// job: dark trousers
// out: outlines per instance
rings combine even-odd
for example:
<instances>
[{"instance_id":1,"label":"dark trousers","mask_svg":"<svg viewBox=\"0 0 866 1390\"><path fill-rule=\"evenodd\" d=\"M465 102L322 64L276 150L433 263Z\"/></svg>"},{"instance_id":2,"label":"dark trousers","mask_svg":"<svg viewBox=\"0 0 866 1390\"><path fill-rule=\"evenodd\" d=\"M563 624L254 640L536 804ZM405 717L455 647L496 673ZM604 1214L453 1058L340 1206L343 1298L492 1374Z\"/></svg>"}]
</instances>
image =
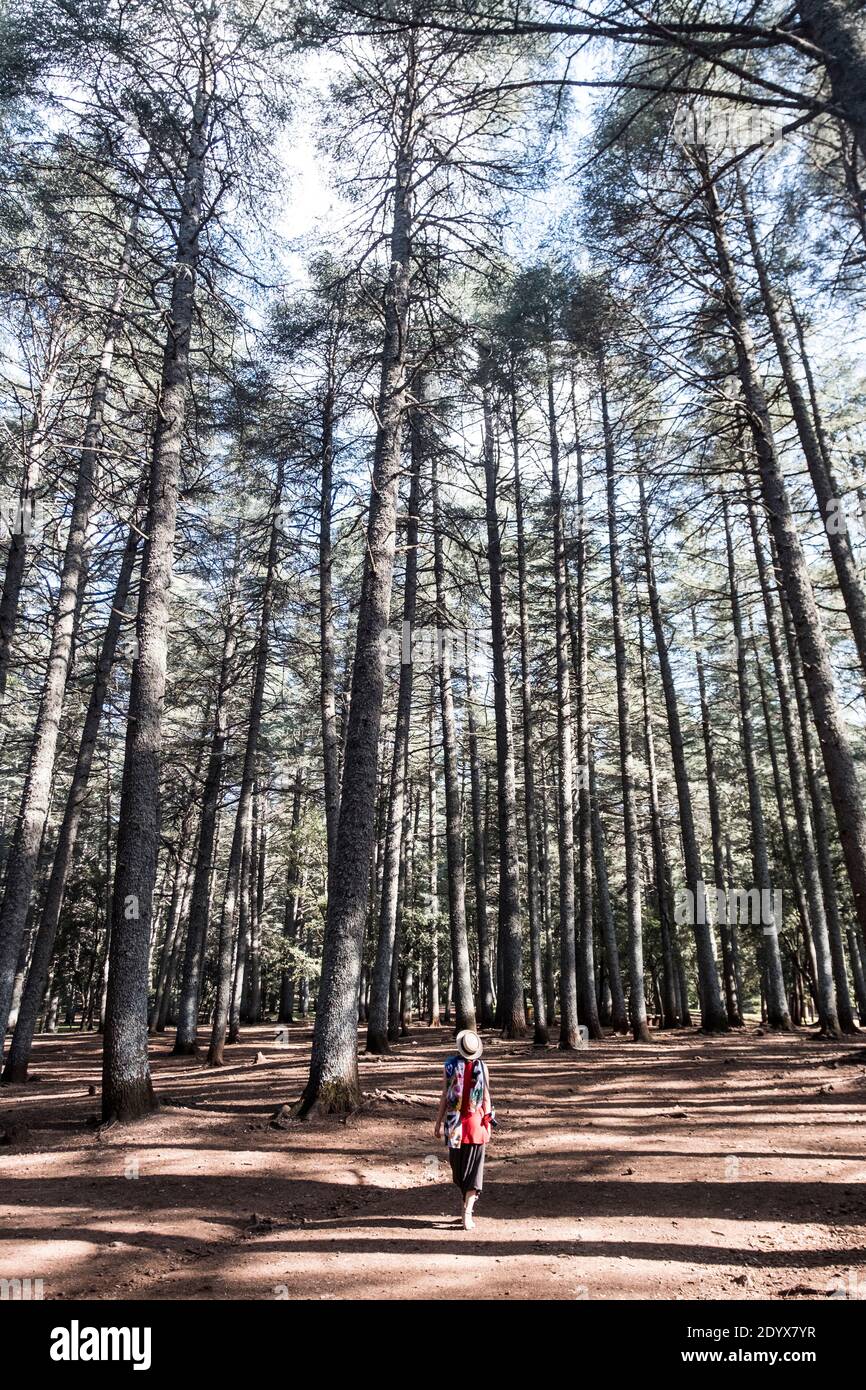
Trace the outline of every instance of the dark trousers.
<instances>
[{"instance_id":1,"label":"dark trousers","mask_svg":"<svg viewBox=\"0 0 866 1390\"><path fill-rule=\"evenodd\" d=\"M453 1181L461 1190L464 1195L473 1190L478 1193L482 1191L485 1150L486 1146L481 1144L463 1144L458 1148L448 1149Z\"/></svg>"}]
</instances>

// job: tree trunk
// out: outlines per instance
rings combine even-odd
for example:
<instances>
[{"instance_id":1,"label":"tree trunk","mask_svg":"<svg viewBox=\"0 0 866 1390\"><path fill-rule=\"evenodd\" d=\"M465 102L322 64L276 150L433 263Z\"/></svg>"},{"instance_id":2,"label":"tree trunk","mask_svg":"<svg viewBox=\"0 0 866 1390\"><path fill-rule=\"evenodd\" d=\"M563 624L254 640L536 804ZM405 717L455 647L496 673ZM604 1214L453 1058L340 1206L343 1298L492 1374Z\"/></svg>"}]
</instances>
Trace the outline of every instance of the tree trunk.
<instances>
[{"instance_id":1,"label":"tree trunk","mask_svg":"<svg viewBox=\"0 0 866 1390\"><path fill-rule=\"evenodd\" d=\"M748 679L748 669L727 500L723 493L722 500L726 544L731 612L737 658L737 679L740 710L742 743L750 812L750 830L754 885L762 894L768 894L769 921L761 920L762 949L758 951L758 961L762 966L767 997L767 1019L771 1027L790 1031L792 1025L788 1010L778 936L778 926L772 901L772 894L761 788L758 776Z\"/></svg>"},{"instance_id":2,"label":"tree trunk","mask_svg":"<svg viewBox=\"0 0 866 1390\"><path fill-rule=\"evenodd\" d=\"M773 786L775 791L781 852L796 899L803 943L806 947L810 977L813 983L813 994L817 1003L818 995L814 983L817 979L817 968L809 906L794 850L771 710L763 671L758 658L758 651L754 633L750 630L750 640L755 666L771 768Z\"/></svg>"},{"instance_id":3,"label":"tree trunk","mask_svg":"<svg viewBox=\"0 0 866 1390\"><path fill-rule=\"evenodd\" d=\"M403 964L400 989L400 1004L399 1008L400 1024L400 1033L402 1037L408 1036L411 1030L413 981L413 969L411 956L407 955Z\"/></svg>"},{"instance_id":4,"label":"tree trunk","mask_svg":"<svg viewBox=\"0 0 866 1390\"><path fill-rule=\"evenodd\" d=\"M823 1033L835 1037L841 1033L820 874L813 835L803 764L794 726L793 704L789 680L783 654L777 614L769 581L767 563L760 537L755 506L746 476L744 481L749 521L773 664L789 773L792 799L799 843L799 864L793 870L804 883L812 942L815 955L818 1012ZM853 1029L853 1017L848 1018L847 1022Z\"/></svg>"},{"instance_id":5,"label":"tree trunk","mask_svg":"<svg viewBox=\"0 0 866 1390\"><path fill-rule=\"evenodd\" d=\"M741 986L736 968L732 924L730 918L728 891L733 887L727 878L717 769L703 659L698 643L696 616L692 608L692 628L695 641L696 661L707 779L707 792L709 805L715 886L723 892L723 904L719 921L723 963L723 981L728 1020L731 1026L743 1027Z\"/></svg>"},{"instance_id":6,"label":"tree trunk","mask_svg":"<svg viewBox=\"0 0 866 1390\"><path fill-rule=\"evenodd\" d=\"M385 325L377 416L378 422L346 741L338 834L323 946L322 968L309 1078L297 1110L303 1116L317 1104L327 1111L343 1112L355 1109L360 1099L357 1062L357 993L368 901L369 874L375 831L378 747L387 654L382 638L389 619L394 563L402 431L407 391L407 353L409 310L412 151L416 116L415 39L407 38L408 64L403 86L395 164L394 211L390 241L390 268L384 306Z\"/></svg>"},{"instance_id":7,"label":"tree trunk","mask_svg":"<svg viewBox=\"0 0 866 1390\"><path fill-rule=\"evenodd\" d=\"M852 972L854 978L859 1020L861 1025L866 1025L866 961L855 931L851 929L848 933L849 950L851 958Z\"/></svg>"},{"instance_id":8,"label":"tree trunk","mask_svg":"<svg viewBox=\"0 0 866 1390\"><path fill-rule=\"evenodd\" d=\"M227 738L227 703L232 682L237 641L238 614L236 608L236 594L233 588L225 621L222 656L215 700L214 719L208 766L202 796L202 805L181 984L178 1023L173 1051L173 1055L195 1055L197 1051L197 1029L202 965L208 929L216 830Z\"/></svg>"},{"instance_id":9,"label":"tree trunk","mask_svg":"<svg viewBox=\"0 0 866 1390\"><path fill-rule=\"evenodd\" d=\"M333 464L334 460L333 422L334 408L333 386L329 380L322 411L322 466L319 527L319 610L320 632L320 702L329 890L335 861L340 808L340 744L336 710L336 667L333 600L332 557L332 518L334 494Z\"/></svg>"},{"instance_id":10,"label":"tree trunk","mask_svg":"<svg viewBox=\"0 0 866 1390\"><path fill-rule=\"evenodd\" d=\"M565 538L562 491L559 466L559 446L553 415L554 405L551 367L547 361L547 382L549 444L551 463L551 508L553 524L556 690L558 776L557 789L558 831L560 968L560 1024L559 1047L567 1051L580 1046L577 992L574 827L574 792L575 778L569 654L569 631L565 561Z\"/></svg>"},{"instance_id":11,"label":"tree trunk","mask_svg":"<svg viewBox=\"0 0 866 1390\"><path fill-rule=\"evenodd\" d=\"M438 933L439 929L437 801L437 777L434 756L433 730L435 697L435 677L431 688L428 729L428 909L427 917L430 940L429 996L428 1005L428 1025L438 1027L440 1022L440 1002Z\"/></svg>"},{"instance_id":12,"label":"tree trunk","mask_svg":"<svg viewBox=\"0 0 866 1390\"><path fill-rule=\"evenodd\" d=\"M179 931L183 906L190 869L190 865L176 846L177 858L172 883L172 891L160 953L153 1000L149 1012L148 1026L150 1034L157 1031L159 1018L163 1011L163 1002L169 979L169 970ZM181 846L187 842L182 833L179 840Z\"/></svg>"},{"instance_id":13,"label":"tree trunk","mask_svg":"<svg viewBox=\"0 0 866 1390\"><path fill-rule=\"evenodd\" d=\"M866 38L864 34L862 8L855 0L798 0L796 8L806 37L821 51L834 101L842 111L858 142L862 160L866 161Z\"/></svg>"},{"instance_id":14,"label":"tree trunk","mask_svg":"<svg viewBox=\"0 0 866 1390\"><path fill-rule=\"evenodd\" d=\"M424 424L418 417L424 409L426 380L422 378L418 388L420 400L410 413L412 464L407 523L400 667L396 724L391 769L379 920L379 931L371 984L370 1010L366 1042L367 1052L378 1054L389 1052L388 1022L392 967L395 945L406 782L411 718L413 678L412 642L414 638L417 582L421 466L423 454Z\"/></svg>"},{"instance_id":15,"label":"tree trunk","mask_svg":"<svg viewBox=\"0 0 866 1390\"><path fill-rule=\"evenodd\" d=\"M176 1024L176 1013L172 1008L178 963L185 936L182 924L187 921L192 882L191 861L185 868L177 920L171 939L171 946L167 956L165 974L156 1014L155 1032L164 1033L169 1023Z\"/></svg>"},{"instance_id":16,"label":"tree trunk","mask_svg":"<svg viewBox=\"0 0 866 1390\"><path fill-rule=\"evenodd\" d=\"M28 550L28 541L36 519L36 490L39 483L42 462L48 447L49 438L47 420L62 363L65 333L61 315L51 336L26 447L18 505L18 515L12 528L4 571L2 595L0 599L0 710L4 705Z\"/></svg>"},{"instance_id":17,"label":"tree trunk","mask_svg":"<svg viewBox=\"0 0 866 1390\"><path fill-rule=\"evenodd\" d=\"M169 997L175 973L182 936L181 927L188 900L192 879L193 855L187 856L187 847L194 840L198 827L196 821L199 809L198 790L200 786L206 734L209 723L209 711L207 711L201 737L197 744L200 750L192 780L186 791L184 811L174 851L177 856L176 871L173 879L172 892L152 1005L149 1016L149 1029L151 1033L165 1030Z\"/></svg>"},{"instance_id":18,"label":"tree trunk","mask_svg":"<svg viewBox=\"0 0 866 1390\"><path fill-rule=\"evenodd\" d=\"M553 1020L556 1015L556 989L555 950L553 938L551 873L548 842L549 826L547 791L547 774L544 756L541 750L539 754L540 778L540 816L537 828L538 840L538 853L541 882L543 916L545 935L545 982L548 1019Z\"/></svg>"},{"instance_id":19,"label":"tree trunk","mask_svg":"<svg viewBox=\"0 0 866 1390\"><path fill-rule=\"evenodd\" d=\"M407 1036L410 1030L412 1011L413 971L412 964L412 941L405 927L406 915L414 913L415 891L414 868L414 850L420 811L420 791L416 794L413 815L412 786L409 780L407 787L403 840L404 846L402 858L402 877L397 924L397 940L401 943L404 955L399 1006L399 1036Z\"/></svg>"},{"instance_id":20,"label":"tree trunk","mask_svg":"<svg viewBox=\"0 0 866 1390\"><path fill-rule=\"evenodd\" d=\"M301 804L304 791L304 769L299 765L295 776L293 792L288 859L286 878L286 899L284 911L283 934L289 945L290 956L282 977L278 1020L280 1024L292 1024L294 1020L294 1008L296 984L296 968L291 953L299 939L300 909L302 885L299 836L300 832Z\"/></svg>"},{"instance_id":21,"label":"tree trunk","mask_svg":"<svg viewBox=\"0 0 866 1390\"><path fill-rule=\"evenodd\" d=\"M253 823L258 832L254 839L255 850L254 873L251 869L251 905L252 909L247 1013L249 1022L255 1024L262 1022L262 937L267 858L268 828L265 819L264 800L261 794L257 800L258 815L254 814Z\"/></svg>"},{"instance_id":22,"label":"tree trunk","mask_svg":"<svg viewBox=\"0 0 866 1390\"><path fill-rule=\"evenodd\" d=\"M614 637L620 760L623 806L623 823L626 864L626 889L628 920L630 998L629 1009L631 1028L635 1041L646 1042L650 1040L645 1000L638 823L637 818L631 737L630 683L625 631L622 576L620 567L614 446L608 404L605 361L602 355L599 362L605 455L612 612Z\"/></svg>"},{"instance_id":23,"label":"tree trunk","mask_svg":"<svg viewBox=\"0 0 866 1390\"><path fill-rule=\"evenodd\" d=\"M638 620L641 676L650 814L650 823L656 897L659 920L662 954L662 986L660 992L661 1012L665 1026L673 1028L680 1026L681 1021L678 1007L672 935L673 925L668 888L667 867L662 836L654 737L642 614L638 605Z\"/></svg>"},{"instance_id":24,"label":"tree trunk","mask_svg":"<svg viewBox=\"0 0 866 1390\"><path fill-rule=\"evenodd\" d=\"M499 915L498 946L502 981L497 1000L498 1021L504 1036L510 1038L524 1037L526 1031L523 992L522 938L520 916L519 870L515 769L503 562L497 502L497 466L491 388L482 362L483 445L488 568L489 572L496 741L499 842Z\"/></svg>"},{"instance_id":25,"label":"tree trunk","mask_svg":"<svg viewBox=\"0 0 866 1390\"><path fill-rule=\"evenodd\" d=\"M234 921L238 904L246 889L243 873L244 850L249 832L259 737L261 727L267 671L272 607L278 555L279 513L282 494L282 476L280 472L275 494L255 656L253 685L247 724L247 734L236 816L229 861L219 940L217 993L207 1063L212 1066L221 1066L232 999L232 966ZM241 940L238 950L240 958Z\"/></svg>"},{"instance_id":26,"label":"tree trunk","mask_svg":"<svg viewBox=\"0 0 866 1390\"><path fill-rule=\"evenodd\" d=\"M309 968L305 961L301 976L299 990L299 1007L302 1020L306 1021L309 1015L310 997L310 981ZM309 959L312 949L312 934L309 927L306 932L304 943L305 954Z\"/></svg>"},{"instance_id":27,"label":"tree trunk","mask_svg":"<svg viewBox=\"0 0 866 1390\"><path fill-rule=\"evenodd\" d=\"M623 985L614 918L610 897L603 826L601 818L593 747L590 739L588 750L588 764L592 825L592 838L593 856L599 913L608 984L611 994L611 1024L614 1032L625 1034L630 1030Z\"/></svg>"},{"instance_id":28,"label":"tree trunk","mask_svg":"<svg viewBox=\"0 0 866 1390\"><path fill-rule=\"evenodd\" d=\"M437 460L435 445L431 452L431 495L434 543L434 572L436 603L436 628L442 639L437 644L439 663L439 683L443 740L445 799L445 818L451 957L456 1011L456 1030L475 1029L476 1025L465 911L465 881L461 795L458 770L458 743L452 679L452 632L445 587L445 559L442 532Z\"/></svg>"},{"instance_id":29,"label":"tree trunk","mask_svg":"<svg viewBox=\"0 0 866 1390\"><path fill-rule=\"evenodd\" d=\"M147 1007L148 957L153 894L159 847L159 770L166 674L166 640L176 518L181 445L186 411L186 391L202 213L204 170L210 110L209 86L212 81L208 35L205 40L202 77L195 98L181 203L169 322L163 357L158 414L152 453L148 518L137 615L138 658L133 668L118 834L103 1060L102 1119L131 1120L151 1110L155 1104L148 1063Z\"/></svg>"},{"instance_id":30,"label":"tree trunk","mask_svg":"<svg viewBox=\"0 0 866 1390\"><path fill-rule=\"evenodd\" d=\"M763 501L802 662L804 675L860 927L866 926L866 811L860 781L835 691L832 664L806 562L776 450L768 404L761 380L756 349L740 296L718 200L711 182L707 184L705 198L716 246L719 272L723 287L723 299L736 352L738 370L759 471Z\"/></svg>"},{"instance_id":31,"label":"tree trunk","mask_svg":"<svg viewBox=\"0 0 866 1390\"><path fill-rule=\"evenodd\" d=\"M592 818L589 784L589 710L588 706L589 632L587 589L588 554L584 498L584 475L583 452L579 436L576 407L574 413L577 472L577 589L576 626L569 610L576 689L578 776L577 783L578 810L577 821L577 866L579 886L578 975L581 1014L592 1039L600 1039L603 1035L598 1013L594 952L592 829ZM565 560L566 588L568 597L568 567Z\"/></svg>"},{"instance_id":32,"label":"tree trunk","mask_svg":"<svg viewBox=\"0 0 866 1390\"><path fill-rule=\"evenodd\" d=\"M97 662L87 710L41 913L28 975L4 1072L4 1079L9 1082L22 1082L26 1080L32 1043L55 943L58 926L88 786L102 714L131 583L139 541L141 513L146 499L146 486L142 484L136 501L116 582L110 613Z\"/></svg>"},{"instance_id":33,"label":"tree trunk","mask_svg":"<svg viewBox=\"0 0 866 1390\"><path fill-rule=\"evenodd\" d=\"M520 447L515 372L512 360L510 387L510 414L513 457L516 519L523 738L524 816L527 850L527 900L529 923L531 980L533 1004L534 1044L544 1047L549 1039L542 961L540 893L536 815L533 737L533 716L529 642L529 619L526 568L526 550L524 508L520 472ZM551 414L549 425L552 439L558 449L554 419Z\"/></svg>"},{"instance_id":34,"label":"tree trunk","mask_svg":"<svg viewBox=\"0 0 866 1390\"><path fill-rule=\"evenodd\" d=\"M677 794L686 884L695 904L703 890L703 872L695 827L684 745L677 698L652 554L648 514L643 477L639 476L642 538L646 581L652 622L665 702L672 761ZM726 1031L729 1025L727 1015L722 999L710 922L692 922L697 957L702 1029L707 1032Z\"/></svg>"},{"instance_id":35,"label":"tree trunk","mask_svg":"<svg viewBox=\"0 0 866 1390\"><path fill-rule=\"evenodd\" d=\"M800 442L808 468L861 667L861 680L866 677L866 600L841 507L841 491L823 454L817 428L796 373L792 351L787 340L781 314L761 251L752 215L742 184L740 184L740 197L753 258L758 275L765 313L770 326Z\"/></svg>"},{"instance_id":36,"label":"tree trunk","mask_svg":"<svg viewBox=\"0 0 866 1390\"><path fill-rule=\"evenodd\" d=\"M816 761L813 739L814 732L801 658L784 591L777 586L785 631L786 641L798 712L805 773L812 813L812 820L830 948L838 1014L843 1031L853 1031L853 1014L851 1010L844 953L842 919L839 898L839 887L831 850L831 828L828 824L821 781Z\"/></svg>"},{"instance_id":37,"label":"tree trunk","mask_svg":"<svg viewBox=\"0 0 866 1390\"><path fill-rule=\"evenodd\" d=\"M478 946L478 1022L481 1029L493 1027L495 1007L489 926L487 907L486 850L478 739L474 709L474 693L472 687L472 672L467 649L466 657L467 687L466 699L470 772L470 789L472 812L472 853L476 927Z\"/></svg>"},{"instance_id":38,"label":"tree trunk","mask_svg":"<svg viewBox=\"0 0 866 1390\"><path fill-rule=\"evenodd\" d=\"M74 643L74 635L87 569L87 535L93 508L104 416L122 304L131 261L135 219L125 241L97 371L92 388L52 626L47 667L16 830L6 866L5 888L0 918L0 1054L7 1027L15 969L22 942L49 807L65 689ZM14 535L8 561L12 562L18 537Z\"/></svg>"},{"instance_id":39,"label":"tree trunk","mask_svg":"<svg viewBox=\"0 0 866 1390\"><path fill-rule=\"evenodd\" d=\"M251 923L250 881L251 848L253 833L253 796L250 801L245 827L245 836L242 849L238 891L238 925L234 953L234 968L232 976L226 1041L228 1045L235 1045L240 1039L242 1001L250 947ZM210 1064L222 1063L222 1049L217 1061Z\"/></svg>"}]
</instances>

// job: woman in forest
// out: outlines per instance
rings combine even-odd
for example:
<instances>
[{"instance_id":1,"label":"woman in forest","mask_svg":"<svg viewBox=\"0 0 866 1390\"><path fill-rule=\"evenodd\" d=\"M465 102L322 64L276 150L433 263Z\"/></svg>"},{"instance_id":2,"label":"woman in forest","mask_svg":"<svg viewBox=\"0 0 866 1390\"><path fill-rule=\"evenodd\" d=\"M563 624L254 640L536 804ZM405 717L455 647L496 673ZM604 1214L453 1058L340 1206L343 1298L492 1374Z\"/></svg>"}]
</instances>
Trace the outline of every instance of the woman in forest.
<instances>
[{"instance_id":1,"label":"woman in forest","mask_svg":"<svg viewBox=\"0 0 866 1390\"><path fill-rule=\"evenodd\" d=\"M458 1051L447 1058L444 1065L444 1081L434 1132L436 1138L441 1137L443 1121L453 1180L463 1194L463 1229L470 1230L474 1228L473 1207L482 1190L485 1147L489 1140L493 1115L486 1064L481 1061L483 1045L479 1035L468 1029L457 1034L456 1043Z\"/></svg>"}]
</instances>

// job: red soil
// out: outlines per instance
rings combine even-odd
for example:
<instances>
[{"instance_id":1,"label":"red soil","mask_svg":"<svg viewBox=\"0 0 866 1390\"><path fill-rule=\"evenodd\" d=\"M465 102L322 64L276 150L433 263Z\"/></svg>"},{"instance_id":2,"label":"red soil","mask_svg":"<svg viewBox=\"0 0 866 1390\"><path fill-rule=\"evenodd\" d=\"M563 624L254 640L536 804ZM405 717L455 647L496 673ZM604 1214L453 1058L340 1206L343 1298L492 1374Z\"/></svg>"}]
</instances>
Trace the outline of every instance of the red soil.
<instances>
[{"instance_id":1,"label":"red soil","mask_svg":"<svg viewBox=\"0 0 866 1390\"><path fill-rule=\"evenodd\" d=\"M694 1033L660 1036L650 1047L612 1039L574 1057L488 1037L485 1047L498 1119L473 1233L458 1229L459 1192L450 1184L444 1149L431 1135L442 1063L451 1035L420 1027L387 1059L360 1057L362 1087L416 1096L416 1103L375 1098L346 1123L332 1118L271 1128L270 1115L302 1090L310 1030L292 1028L289 1046L278 1046L275 1027L250 1028L219 1071L169 1056L170 1037L155 1043L152 1066L159 1095L178 1101L137 1125L99 1130L87 1121L98 1109L99 1040L90 1034L37 1039L30 1083L0 1092L0 1248L0 1277L42 1279L46 1299L430 1298L463 1295L497 1298L866 1298L866 1066L857 1044L823 1044L806 1034L705 1039Z\"/></svg>"}]
</instances>

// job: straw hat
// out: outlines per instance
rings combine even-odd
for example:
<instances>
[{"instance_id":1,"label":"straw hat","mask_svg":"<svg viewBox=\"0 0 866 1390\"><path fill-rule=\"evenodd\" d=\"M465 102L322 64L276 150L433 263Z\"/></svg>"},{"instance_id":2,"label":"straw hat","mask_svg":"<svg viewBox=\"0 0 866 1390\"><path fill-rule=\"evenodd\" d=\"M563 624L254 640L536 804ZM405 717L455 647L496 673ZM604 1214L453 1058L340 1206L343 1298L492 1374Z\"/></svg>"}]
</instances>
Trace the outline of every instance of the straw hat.
<instances>
[{"instance_id":1,"label":"straw hat","mask_svg":"<svg viewBox=\"0 0 866 1390\"><path fill-rule=\"evenodd\" d=\"M466 1029L457 1034L456 1045L460 1054L466 1059L474 1061L482 1056L483 1046L481 1038L474 1030Z\"/></svg>"}]
</instances>

